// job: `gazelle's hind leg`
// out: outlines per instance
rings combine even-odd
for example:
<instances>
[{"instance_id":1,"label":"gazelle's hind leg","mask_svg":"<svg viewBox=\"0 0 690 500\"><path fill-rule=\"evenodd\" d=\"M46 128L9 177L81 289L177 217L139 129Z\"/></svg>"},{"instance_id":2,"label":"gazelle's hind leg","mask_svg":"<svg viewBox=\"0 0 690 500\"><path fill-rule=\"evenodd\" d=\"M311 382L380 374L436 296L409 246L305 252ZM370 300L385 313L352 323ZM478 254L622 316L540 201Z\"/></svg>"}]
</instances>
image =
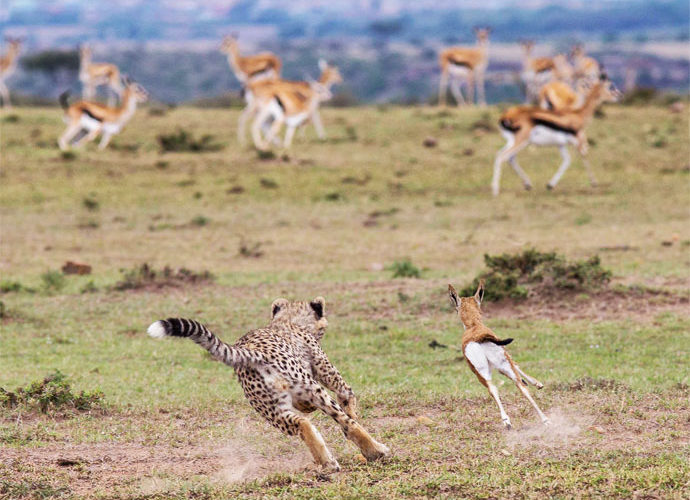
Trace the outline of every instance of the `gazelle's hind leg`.
<instances>
[{"instance_id":1,"label":"gazelle's hind leg","mask_svg":"<svg viewBox=\"0 0 690 500\"><path fill-rule=\"evenodd\" d=\"M445 68L442 72L439 84L439 106L446 106L446 98L448 83L448 73Z\"/></svg>"},{"instance_id":2,"label":"gazelle's hind leg","mask_svg":"<svg viewBox=\"0 0 690 500\"><path fill-rule=\"evenodd\" d=\"M540 381L530 376L523 371L517 364L513 362L514 367L522 378L528 382L529 384L534 385L538 389L542 389L544 386Z\"/></svg>"},{"instance_id":3,"label":"gazelle's hind leg","mask_svg":"<svg viewBox=\"0 0 690 500\"><path fill-rule=\"evenodd\" d=\"M312 115L312 121L317 134L317 136L320 140L324 140L326 137L326 133L318 109L315 109ZM303 130L307 129L303 126Z\"/></svg>"},{"instance_id":4,"label":"gazelle's hind leg","mask_svg":"<svg viewBox=\"0 0 690 500\"><path fill-rule=\"evenodd\" d=\"M71 141L74 137L81 129L81 125L78 121L74 121L69 124L67 128L63 133L58 140L58 145L62 151L66 151L69 147Z\"/></svg>"},{"instance_id":5,"label":"gazelle's hind leg","mask_svg":"<svg viewBox=\"0 0 690 500\"><path fill-rule=\"evenodd\" d=\"M450 84L451 93L452 93L456 101L456 106L465 106L465 100L463 96L462 92L460 88L460 83L457 77L452 77Z\"/></svg>"},{"instance_id":6,"label":"gazelle's hind leg","mask_svg":"<svg viewBox=\"0 0 690 500\"><path fill-rule=\"evenodd\" d=\"M77 148L88 142L93 141L98 135L101 131L101 128L95 128L73 143L73 147Z\"/></svg>"},{"instance_id":7,"label":"gazelle's hind leg","mask_svg":"<svg viewBox=\"0 0 690 500\"><path fill-rule=\"evenodd\" d=\"M513 362L509 355L501 348L503 352L503 359L497 368L499 372L511 379L516 384L518 388L533 406L538 414L543 424L548 425L550 422L538 406L532 397L526 385L522 380L520 371Z\"/></svg>"},{"instance_id":8,"label":"gazelle's hind leg","mask_svg":"<svg viewBox=\"0 0 690 500\"><path fill-rule=\"evenodd\" d=\"M512 427L510 419L505 410L500 399L497 388L491 381L491 367L485 351L481 344L474 342L470 342L466 347L464 351L464 355L471 366L472 370L483 385L485 385L498 406L503 423L508 430Z\"/></svg>"},{"instance_id":9,"label":"gazelle's hind leg","mask_svg":"<svg viewBox=\"0 0 690 500\"><path fill-rule=\"evenodd\" d=\"M11 108L11 104L10 100L9 91L7 87L3 81L0 81L0 95L2 98L2 107L6 107L9 109Z\"/></svg>"},{"instance_id":10,"label":"gazelle's hind leg","mask_svg":"<svg viewBox=\"0 0 690 500\"><path fill-rule=\"evenodd\" d=\"M510 158L514 157L517 153L523 149L529 144L528 137L529 132L523 132L521 128L517 133L506 132L502 132L507 141L506 145L498 152L495 159L492 181L492 192L494 196L499 195L502 164ZM525 189L529 189L527 185L531 186L529 179L524 173L523 183L526 177ZM515 165L511 163L515 170Z\"/></svg>"},{"instance_id":11,"label":"gazelle's hind leg","mask_svg":"<svg viewBox=\"0 0 690 500\"><path fill-rule=\"evenodd\" d=\"M318 384L314 383L310 391L312 395L310 403L320 409L336 421L341 427L347 439L353 442L360 450L363 456L369 461L376 460L386 456L390 453L388 447L383 444L378 442L358 423L346 414L335 400Z\"/></svg>"},{"instance_id":12,"label":"gazelle's hind leg","mask_svg":"<svg viewBox=\"0 0 690 500\"><path fill-rule=\"evenodd\" d=\"M576 137L577 141L576 145L578 153L579 153L589 179L590 185L594 187L598 184L593 172L589 161L587 157L588 149L588 143L587 138L583 130Z\"/></svg>"},{"instance_id":13,"label":"gazelle's hind leg","mask_svg":"<svg viewBox=\"0 0 690 500\"><path fill-rule=\"evenodd\" d=\"M517 162L516 153L509 158L509 162L522 181L523 185L526 190L532 190L532 184L530 179L524 171Z\"/></svg>"}]
</instances>

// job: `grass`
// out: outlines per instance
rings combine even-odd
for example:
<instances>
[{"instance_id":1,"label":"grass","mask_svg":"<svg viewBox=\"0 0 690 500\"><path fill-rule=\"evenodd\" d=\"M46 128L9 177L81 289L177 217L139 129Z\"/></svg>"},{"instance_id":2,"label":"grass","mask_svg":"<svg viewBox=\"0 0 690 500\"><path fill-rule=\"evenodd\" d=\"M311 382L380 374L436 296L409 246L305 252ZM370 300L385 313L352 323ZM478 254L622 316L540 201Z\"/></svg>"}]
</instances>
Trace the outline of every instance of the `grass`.
<instances>
[{"instance_id":1,"label":"grass","mask_svg":"<svg viewBox=\"0 0 690 500\"><path fill-rule=\"evenodd\" d=\"M596 292L579 293L557 307L577 314L539 314L527 304L515 314L495 303L485 303L488 324L503 338L514 337L509 350L522 367L547 385L534 396L556 425L544 434L529 404L508 383L498 387L516 430L503 432L497 409L457 352L462 328L447 302L446 285L470 283L484 268L484 255L512 254L534 248L580 262L598 254L603 268L612 271L612 285L659 291L686 299L690 273L687 249L689 218L687 116L659 107L611 107L590 126L591 160L601 185L591 189L577 160L553 193L542 188L559 163L557 151L527 149L519 158L537 188L526 193L510 170L504 173L501 197L492 198L489 189L493 156L503 142L495 130L498 109L462 111L396 107L322 110L330 140L297 137L291 154L262 157L233 143L221 151L160 153L157 137L175 132L179 123L199 136L234 137L237 111L176 108L162 115L139 113L122 133L122 141L141 145L135 150L85 148L67 162L50 140L64 127L57 109L14 109L18 119L1 124L2 175L0 208L2 217L0 387L13 391L59 369L76 391L102 392L108 411L79 411L57 417L26 409L0 409L0 497L254 498L531 497L687 497L690 491L687 365L690 323L687 307L668 305L663 296L640 293L632 307L608 306ZM252 412L231 372L189 341L153 341L144 332L153 320L174 316L199 318L229 342L266 321L273 298L308 299L325 295L330 326L322 344L359 396L363 425L394 450L386 462L362 465L333 422L320 415L312 416L344 470L326 479L305 468L308 452L298 441L281 435ZM69 259L92 265L92 274L64 276L56 271ZM434 149L422 145L428 135L437 139ZM97 216L97 224L84 224L83 215ZM430 349L432 339L449 348ZM584 306L607 312L599 318ZM42 144L29 137L38 128ZM391 278L400 266L403 278Z\"/></svg>"}]
</instances>

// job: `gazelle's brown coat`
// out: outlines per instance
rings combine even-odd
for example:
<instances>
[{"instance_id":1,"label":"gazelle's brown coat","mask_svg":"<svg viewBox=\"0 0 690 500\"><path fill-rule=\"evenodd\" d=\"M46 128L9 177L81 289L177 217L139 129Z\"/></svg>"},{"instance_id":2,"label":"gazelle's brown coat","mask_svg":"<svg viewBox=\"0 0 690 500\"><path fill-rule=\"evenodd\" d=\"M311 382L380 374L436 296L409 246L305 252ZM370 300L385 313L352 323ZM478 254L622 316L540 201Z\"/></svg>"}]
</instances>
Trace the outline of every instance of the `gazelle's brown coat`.
<instances>
[{"instance_id":1,"label":"gazelle's brown coat","mask_svg":"<svg viewBox=\"0 0 690 500\"><path fill-rule=\"evenodd\" d=\"M439 56L439 62L441 69L441 77L439 85L439 106L445 106L447 89L449 84L454 97L458 106L464 105L465 101L460 88L460 82L466 79L469 105L474 103L474 87L476 82L478 98L480 105L486 105L484 82L485 75L488 64L488 48L490 29L486 28L476 28L477 45L473 47L450 47L443 50Z\"/></svg>"},{"instance_id":2,"label":"gazelle's brown coat","mask_svg":"<svg viewBox=\"0 0 690 500\"><path fill-rule=\"evenodd\" d=\"M533 406L544 424L548 424L549 420L542 412L532 397L527 387L527 382L541 389L543 384L522 371L505 350L503 346L511 343L512 339L501 340L487 327L482 323L481 307L484 291L484 283L482 279L474 296L470 297L459 297L452 285L448 286L450 301L460 318L464 328L462 339L462 352L470 368L480 381L487 389L498 405L504 425L508 428L512 425L503 407L496 387L492 382L492 372L496 370L511 379Z\"/></svg>"},{"instance_id":3,"label":"gazelle's brown coat","mask_svg":"<svg viewBox=\"0 0 690 500\"><path fill-rule=\"evenodd\" d=\"M222 42L220 50L227 55L228 62L236 77L244 86L249 82L267 78L268 79L279 78L283 62L273 53L267 52L261 53L249 56L244 56L240 55L238 42L236 36L226 36Z\"/></svg>"},{"instance_id":4,"label":"gazelle's brown coat","mask_svg":"<svg viewBox=\"0 0 690 500\"><path fill-rule=\"evenodd\" d=\"M89 46L84 45L80 47L80 64L79 79L82 84L82 97L87 100L92 100L95 96L97 86L105 85L113 92L108 96L108 105L112 107L115 103L113 93L119 97L121 97L123 90L120 71L116 65L111 63L96 63L92 62L92 51Z\"/></svg>"},{"instance_id":5,"label":"gazelle's brown coat","mask_svg":"<svg viewBox=\"0 0 690 500\"><path fill-rule=\"evenodd\" d=\"M585 55L584 48L580 45L576 45L572 50L571 54L574 64L574 75L576 79L581 79L589 82L593 82L600 78L601 70L599 63L593 58Z\"/></svg>"},{"instance_id":6,"label":"gazelle's brown coat","mask_svg":"<svg viewBox=\"0 0 690 500\"><path fill-rule=\"evenodd\" d=\"M21 45L22 43L20 39L7 37L6 39L8 46L6 51L0 58L0 96L2 99L2 107L11 107L9 91L5 83L5 81L13 74L16 69L18 56L21 49Z\"/></svg>"},{"instance_id":7,"label":"gazelle's brown coat","mask_svg":"<svg viewBox=\"0 0 690 500\"><path fill-rule=\"evenodd\" d=\"M580 92L574 90L566 83L559 81L552 81L543 86L539 91L539 104L541 108L556 111L563 111L576 109L581 103L582 96Z\"/></svg>"}]
</instances>

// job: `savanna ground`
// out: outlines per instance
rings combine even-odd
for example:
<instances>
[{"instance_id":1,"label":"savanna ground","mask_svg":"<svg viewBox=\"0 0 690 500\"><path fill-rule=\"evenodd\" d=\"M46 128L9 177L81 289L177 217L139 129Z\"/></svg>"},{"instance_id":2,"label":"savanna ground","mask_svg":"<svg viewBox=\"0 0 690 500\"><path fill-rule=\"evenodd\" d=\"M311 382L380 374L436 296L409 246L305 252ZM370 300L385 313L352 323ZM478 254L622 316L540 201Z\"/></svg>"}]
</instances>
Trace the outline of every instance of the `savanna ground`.
<instances>
[{"instance_id":1,"label":"savanna ground","mask_svg":"<svg viewBox=\"0 0 690 500\"><path fill-rule=\"evenodd\" d=\"M103 391L103 405L84 411L20 407L0 409L0 497L198 498L589 497L687 498L690 494L690 410L688 381L690 251L688 115L659 107L610 107L590 126L591 159L601 185L591 188L577 159L553 193L543 188L559 162L557 151L530 149L519 155L536 188L525 193L510 168L504 172L501 197L493 199L489 189L493 156L503 142L495 128L498 109L464 111L411 108L326 109L323 113L330 139L317 142L310 127L288 155L263 158L234 140L237 111L179 108L161 115L142 110L106 152L100 153L91 145L73 155L61 155L54 143L63 126L58 109L18 109L2 115L2 250L3 312L0 348L0 387L13 391L58 369L69 377L74 390ZM393 450L389 460L365 465L331 420L318 413L312 416L342 465L342 472L323 478L311 466L306 446L274 430L250 410L231 370L188 341L154 341L145 335L146 326L158 318L178 316L199 318L228 342L267 321L270 302L278 296L304 300L325 295L330 325L322 344L360 397L362 423ZM575 260L598 254L613 276L611 290L483 305L487 322L502 337L516 338L509 350L526 371L546 383L534 396L555 424L546 430L512 383L498 386L515 430L504 431L497 408L456 351L462 329L445 296L448 281L463 287L483 268L483 253L516 252L529 247L557 251ZM157 271L167 266L214 274L213 281L138 286L130 271L146 263ZM196 153L160 153L156 137L182 127L198 137L211 133L222 150ZM422 271L420 278L393 279L389 265L407 258ZM92 275L61 277L58 270L68 259L92 265ZM431 350L432 339L451 347ZM428 136L438 141L435 147L422 146ZM135 288L117 290L123 280Z\"/></svg>"}]
</instances>

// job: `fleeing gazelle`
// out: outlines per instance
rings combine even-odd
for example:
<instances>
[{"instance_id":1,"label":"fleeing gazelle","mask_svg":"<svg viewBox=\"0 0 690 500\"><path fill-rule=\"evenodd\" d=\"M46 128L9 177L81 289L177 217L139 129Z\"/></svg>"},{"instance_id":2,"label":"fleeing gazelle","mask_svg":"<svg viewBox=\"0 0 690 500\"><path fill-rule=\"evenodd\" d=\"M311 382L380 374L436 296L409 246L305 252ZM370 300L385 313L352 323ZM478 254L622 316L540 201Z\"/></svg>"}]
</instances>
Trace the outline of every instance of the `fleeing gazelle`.
<instances>
[{"instance_id":1,"label":"fleeing gazelle","mask_svg":"<svg viewBox=\"0 0 690 500\"><path fill-rule=\"evenodd\" d=\"M4 55L0 56L0 96L2 99L2 106L4 107L11 108L11 105L9 91L4 81L9 78L14 72L16 69L18 56L20 51L22 42L21 39L6 37L5 41L9 44Z\"/></svg>"},{"instance_id":2,"label":"fleeing gazelle","mask_svg":"<svg viewBox=\"0 0 690 500\"><path fill-rule=\"evenodd\" d=\"M64 92L60 97L60 103L65 111L64 121L69 125L58 141L60 149L65 151L71 144L76 147L93 140L102 132L102 138L99 144L98 148L102 150L107 146L112 136L119 133L127 122L131 119L135 112L138 103L145 102L148 98L148 93L141 85L128 80L122 95L122 104L118 107L109 107L99 103L87 101L79 101L69 105L68 100L69 92ZM83 134L73 142L78 134Z\"/></svg>"},{"instance_id":3,"label":"fleeing gazelle","mask_svg":"<svg viewBox=\"0 0 690 500\"><path fill-rule=\"evenodd\" d=\"M484 294L484 282L482 279L473 297L459 297L452 285L448 285L450 301L460 317L464 330L462 338L462 352L471 369L480 381L487 389L498 405L503 423L509 430L512 426L510 419L503 407L496 387L492 381L492 372L496 370L513 381L535 409L543 424L548 425L550 422L533 399L527 387L528 382L541 390L543 384L521 370L506 351L503 346L510 344L513 340L512 338L501 340L487 327L482 322L481 304Z\"/></svg>"},{"instance_id":4,"label":"fleeing gazelle","mask_svg":"<svg viewBox=\"0 0 690 500\"><path fill-rule=\"evenodd\" d=\"M493 168L492 189L493 195L498 195L502 164L507 160L521 179L525 189L533 188L530 179L517 162L516 155L529 144L540 146L557 146L563 159L558 169L547 185L547 189L553 189L570 165L570 158L567 148L569 144L575 145L581 157L592 186L597 184L586 157L588 145L585 129L591 120L597 107L604 102L616 102L621 94L610 81L604 77L592 86L580 107L571 110L553 111L531 106L515 106L507 109L501 116L499 122L499 130L508 143L497 153Z\"/></svg>"}]
</instances>

